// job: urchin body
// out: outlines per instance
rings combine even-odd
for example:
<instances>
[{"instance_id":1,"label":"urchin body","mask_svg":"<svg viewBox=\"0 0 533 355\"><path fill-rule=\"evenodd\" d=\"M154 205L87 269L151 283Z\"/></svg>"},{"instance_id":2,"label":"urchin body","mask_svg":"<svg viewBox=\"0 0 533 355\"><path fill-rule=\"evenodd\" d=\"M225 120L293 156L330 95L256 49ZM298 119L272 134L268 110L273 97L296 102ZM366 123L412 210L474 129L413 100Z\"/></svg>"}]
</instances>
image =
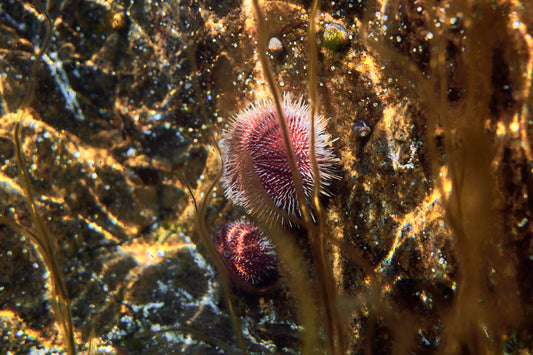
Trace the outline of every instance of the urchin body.
<instances>
[{"instance_id":1,"label":"urchin body","mask_svg":"<svg viewBox=\"0 0 533 355\"><path fill-rule=\"evenodd\" d=\"M227 197L237 204L243 206L252 213L257 214L268 219L279 219L279 209L292 216L296 215L299 208L296 189L275 105L271 100L264 100L256 103L237 115L224 135L221 146L223 157L223 184ZM310 200L316 178L313 171L311 160L311 120L309 107L300 100L292 101L289 95L284 95L282 108L287 121L290 139L306 201ZM329 146L329 136L325 132L326 119L319 115L315 118L315 155L318 165L321 187L328 185L333 177L333 166L337 160ZM265 201L265 193L269 197L271 201Z\"/></svg>"},{"instance_id":2,"label":"urchin body","mask_svg":"<svg viewBox=\"0 0 533 355\"><path fill-rule=\"evenodd\" d=\"M278 258L273 245L269 238L256 226L248 222L235 222L224 226L218 231L215 237L215 241L217 250L234 275L247 285L253 288L259 288L267 286L277 278L278 274Z\"/></svg>"}]
</instances>

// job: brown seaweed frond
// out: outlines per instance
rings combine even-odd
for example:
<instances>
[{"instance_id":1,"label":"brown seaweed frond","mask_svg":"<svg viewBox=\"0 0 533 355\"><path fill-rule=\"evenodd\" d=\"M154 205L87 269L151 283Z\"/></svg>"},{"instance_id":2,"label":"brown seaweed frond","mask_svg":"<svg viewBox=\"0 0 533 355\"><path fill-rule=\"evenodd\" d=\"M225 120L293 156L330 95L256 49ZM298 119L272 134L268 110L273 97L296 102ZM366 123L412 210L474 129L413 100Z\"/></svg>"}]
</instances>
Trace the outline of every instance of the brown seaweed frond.
<instances>
[{"instance_id":1,"label":"brown seaweed frond","mask_svg":"<svg viewBox=\"0 0 533 355\"><path fill-rule=\"evenodd\" d=\"M205 214L207 207L208 197L211 193L221 175L220 171L217 177L209 187L199 206L195 197L188 183L186 183L184 179L183 182L187 189L192 199L196 214L195 216L196 224L202 242L212 260L213 260L221 278L224 289L228 309L234 330L236 338L242 353L246 355L246 348L239 320L236 315L231 298L232 297L230 276L222 258L216 250L208 232L205 221Z\"/></svg>"},{"instance_id":2,"label":"brown seaweed frond","mask_svg":"<svg viewBox=\"0 0 533 355\"><path fill-rule=\"evenodd\" d=\"M50 42L53 25L49 15L39 1L32 1L34 7L44 15L46 20L44 41L32 64L30 75L28 81L29 85L26 91L26 95L18 106L13 131L13 140L15 147L15 155L19 177L22 183L26 200L30 208L32 220L35 230L25 227L0 215L0 222L26 235L35 246L49 273L52 286L53 298L53 304L64 338L68 354L75 354L76 352L69 297L67 293L62 274L59 268L52 242L52 238L36 207L32 191L28 170L22 152L20 127L22 119L34 96L37 67ZM7 112L9 107L4 103Z\"/></svg>"},{"instance_id":3,"label":"brown seaweed frond","mask_svg":"<svg viewBox=\"0 0 533 355\"><path fill-rule=\"evenodd\" d=\"M315 180L313 186L312 204L317 216L317 221L318 229L314 226L310 226L309 231L309 236L313 251L313 256L318 274L319 286L321 294L321 300L325 306L326 324L330 353L333 354L342 354L345 350L345 341L344 328L341 322L337 302L337 291L335 285L335 280L331 268L329 267L328 246L329 233L326 224L326 217L325 212L321 206L319 199L321 188L321 178L315 151L316 144L315 127L315 120L319 104L319 99L317 87L318 83L317 75L318 69L318 58L316 38L316 14L319 4L319 0L313 0L311 6L309 17L308 42L309 78L309 93L311 104L311 140L310 149L311 163Z\"/></svg>"},{"instance_id":4,"label":"brown seaweed frond","mask_svg":"<svg viewBox=\"0 0 533 355\"><path fill-rule=\"evenodd\" d=\"M52 285L52 289L55 295L53 303L61 326L69 354L76 354L71 312L70 309L70 302L63 279L62 274L59 269L54 251L52 247L52 239L35 205L28 172L22 153L20 141L20 115L19 121L15 123L13 136L15 145L15 152L19 176L22 181L26 199L30 207L33 223L36 229L37 233L30 233L30 229L18 227L18 229L24 232L37 247L44 263L51 276Z\"/></svg>"},{"instance_id":5,"label":"brown seaweed frond","mask_svg":"<svg viewBox=\"0 0 533 355\"><path fill-rule=\"evenodd\" d=\"M413 99L419 100L426 108L427 120L427 146L432 175L440 194L442 204L446 211L446 222L452 233L457 262L458 275L457 292L453 307L440 314L443 326L441 353L456 353L461 351L471 353L502 353L505 340L520 321L523 307L518 296L516 261L509 257L510 237L504 227L502 201L498 199L497 177L503 174L495 160L505 143L489 135L486 122L491 118L492 73L497 69L493 54L519 22L513 19L512 12L503 9L510 4L493 5L483 2L460 1L443 3L427 2L424 7L429 17L429 30L433 35L430 50L429 72L423 73L408 56L391 47L384 37L371 37L366 31L371 14L366 19L362 37L365 45L390 66L389 70L403 83L417 85L404 85ZM513 109L495 118L509 127L503 140L508 141L513 132L509 118L514 116L525 156L531 161L530 150L524 122L531 90L531 36L523 34L529 52L523 81L518 80L516 91L520 93L518 103ZM464 22L463 49L457 56L464 73L464 94L457 103L449 99L449 54L447 46L452 39L449 18L456 15ZM436 11L438 7L446 8L446 18L438 18ZM404 326L416 328L416 320L407 320ZM399 2L387 2L387 7L399 6ZM442 135L442 151L439 145L438 134ZM393 332L401 334L402 330L392 326ZM505 308L505 313L496 311ZM509 48L518 44L511 43Z\"/></svg>"},{"instance_id":6,"label":"brown seaweed frond","mask_svg":"<svg viewBox=\"0 0 533 355\"><path fill-rule=\"evenodd\" d=\"M319 195L321 190L319 169L315 153L316 140L314 127L318 104L317 81L317 66L318 56L316 48L315 14L318 7L318 2L314 0L311 6L309 31L308 35L309 53L309 90L311 105L311 140L310 149L311 163L315 178L313 189L312 206L316 216L316 225L313 221L313 214L306 204L303 192L302 183L297 169L296 158L289 135L287 123L283 113L278 85L274 78L270 62L266 54L267 32L264 12L258 0L253 0L253 4L257 25L256 37L257 41L257 50L262 69L275 103L282 135L287 154L290 167L303 220L299 224L306 229L311 245L314 267L317 275L319 295L318 300L322 313L325 318L325 329L330 354L342 353L345 347L343 330L338 311L334 281L327 254L327 231L324 212L319 203ZM313 308L307 308L306 303L300 302L305 332L303 353L310 353L316 350L313 339L319 330L309 315L317 313ZM304 284L293 284L295 289L308 288ZM270 231L270 235L277 235L280 231L276 232L266 226ZM258 185L257 192L265 194L262 187ZM265 202L270 200L266 197ZM308 303L309 307L313 305Z\"/></svg>"}]
</instances>

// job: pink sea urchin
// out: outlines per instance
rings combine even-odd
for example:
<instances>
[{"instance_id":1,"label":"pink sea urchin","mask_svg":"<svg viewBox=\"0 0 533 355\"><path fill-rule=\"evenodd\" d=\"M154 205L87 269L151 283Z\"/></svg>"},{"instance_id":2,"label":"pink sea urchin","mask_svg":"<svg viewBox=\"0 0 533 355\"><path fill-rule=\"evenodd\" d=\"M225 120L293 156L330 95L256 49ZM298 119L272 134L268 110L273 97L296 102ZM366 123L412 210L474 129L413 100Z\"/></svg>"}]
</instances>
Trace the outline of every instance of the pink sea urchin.
<instances>
[{"instance_id":1,"label":"pink sea urchin","mask_svg":"<svg viewBox=\"0 0 533 355\"><path fill-rule=\"evenodd\" d=\"M221 143L223 158L223 174L222 181L227 197L237 204L243 206L252 213L258 214L268 219L279 218L279 208L293 217L299 209L296 189L288 159L278 119L278 114L274 103L270 100L263 100L256 103L234 117L229 129L225 132ZM311 163L310 143L311 139L311 122L309 106L304 104L302 100L292 101L289 95L284 95L282 107L288 123L289 133L306 201L310 200L315 179ZM332 169L337 160L329 146L329 136L325 132L326 119L319 115L315 119L315 153L322 186L328 185L334 176ZM253 182L259 182L271 201L264 201L265 194L258 191L258 184Z\"/></svg>"},{"instance_id":2,"label":"pink sea urchin","mask_svg":"<svg viewBox=\"0 0 533 355\"><path fill-rule=\"evenodd\" d=\"M253 288L260 288L268 285L278 277L278 258L273 245L269 238L256 226L248 222L237 222L224 225L216 234L215 241L217 250L234 275L247 285Z\"/></svg>"}]
</instances>

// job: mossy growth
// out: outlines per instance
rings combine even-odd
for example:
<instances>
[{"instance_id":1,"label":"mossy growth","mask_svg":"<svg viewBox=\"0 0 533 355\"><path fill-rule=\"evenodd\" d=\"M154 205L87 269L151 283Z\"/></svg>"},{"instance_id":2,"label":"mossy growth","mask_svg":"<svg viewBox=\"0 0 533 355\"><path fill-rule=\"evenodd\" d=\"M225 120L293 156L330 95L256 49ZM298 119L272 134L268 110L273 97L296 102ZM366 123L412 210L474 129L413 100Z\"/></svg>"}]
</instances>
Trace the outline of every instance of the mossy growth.
<instances>
[{"instance_id":1,"label":"mossy growth","mask_svg":"<svg viewBox=\"0 0 533 355\"><path fill-rule=\"evenodd\" d=\"M335 22L330 22L325 25L323 36L323 46L335 54L339 54L347 50L350 44L351 37L342 24Z\"/></svg>"}]
</instances>

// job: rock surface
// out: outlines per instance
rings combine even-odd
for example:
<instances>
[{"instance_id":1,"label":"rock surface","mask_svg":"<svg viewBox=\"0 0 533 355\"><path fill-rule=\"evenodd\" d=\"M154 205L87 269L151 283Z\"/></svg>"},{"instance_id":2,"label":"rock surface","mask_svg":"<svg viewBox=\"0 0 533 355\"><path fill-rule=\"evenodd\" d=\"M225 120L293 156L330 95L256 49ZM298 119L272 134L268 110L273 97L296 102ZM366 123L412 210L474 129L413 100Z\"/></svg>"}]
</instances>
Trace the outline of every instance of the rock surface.
<instances>
[{"instance_id":1,"label":"rock surface","mask_svg":"<svg viewBox=\"0 0 533 355\"><path fill-rule=\"evenodd\" d=\"M309 100L309 29L311 6L309 1L265 1L266 28L257 28L251 1L54 1L45 3L53 26L47 42L47 21L42 8L30 2L7 0L0 5L0 290L1 348L8 353L66 353L68 348L55 302L58 286L51 282L54 270L36 239L49 237L54 260L68 296L75 350L81 353L165 354L170 353L215 354L240 353L239 336L247 353L301 353L307 345L311 352L382 353L521 353L533 349L533 223L533 152L531 76L533 68L532 9L515 2L474 3L465 8L455 2L404 1L366 2L323 2L316 15L319 113L329 118L327 130L332 137L339 179L329 188L331 197L322 199L326 260L323 271L315 253L314 228L279 226L278 248L285 237L290 245L281 252L282 279L271 291L255 294L225 283L199 222L207 231L208 243L223 224L251 216L225 199L217 177L221 166L216 142L231 117L257 99L270 96L254 41L258 31L278 41L268 53L278 88ZM29 175L33 201L24 189L14 136L19 121L21 149ZM49 234L41 234L30 209L33 203ZM237 334L227 300L228 294L241 330ZM29 99L24 99L32 82L35 90ZM328 292L333 309L323 302ZM343 341L327 342L338 334ZM334 282L320 278L322 271ZM48 43L41 58L37 53Z\"/></svg>"}]
</instances>

